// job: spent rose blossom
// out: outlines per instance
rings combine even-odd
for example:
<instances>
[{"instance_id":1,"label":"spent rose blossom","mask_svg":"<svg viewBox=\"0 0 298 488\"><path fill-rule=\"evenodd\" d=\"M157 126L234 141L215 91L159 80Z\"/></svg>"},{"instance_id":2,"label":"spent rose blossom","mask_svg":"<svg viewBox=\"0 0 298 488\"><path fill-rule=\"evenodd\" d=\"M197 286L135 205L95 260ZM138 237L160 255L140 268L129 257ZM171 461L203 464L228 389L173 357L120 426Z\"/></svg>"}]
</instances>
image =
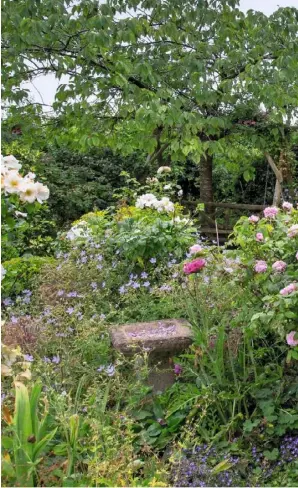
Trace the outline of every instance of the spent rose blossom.
<instances>
[{"instance_id":1,"label":"spent rose blossom","mask_svg":"<svg viewBox=\"0 0 298 488\"><path fill-rule=\"evenodd\" d=\"M298 224L295 224L291 226L288 231L287 236L291 238L297 236L298 234Z\"/></svg>"},{"instance_id":2,"label":"spent rose blossom","mask_svg":"<svg viewBox=\"0 0 298 488\"><path fill-rule=\"evenodd\" d=\"M282 272L286 269L287 265L288 264L281 260L280 260L273 263L272 268L274 271L278 272Z\"/></svg>"},{"instance_id":3,"label":"spent rose blossom","mask_svg":"<svg viewBox=\"0 0 298 488\"><path fill-rule=\"evenodd\" d=\"M262 260L257 260L254 269L257 273L261 273L266 272L267 268L267 264L266 262Z\"/></svg>"},{"instance_id":4,"label":"spent rose blossom","mask_svg":"<svg viewBox=\"0 0 298 488\"><path fill-rule=\"evenodd\" d=\"M289 202L283 202L282 206L283 210L291 212L293 209L293 204L292 204Z\"/></svg>"},{"instance_id":5,"label":"spent rose blossom","mask_svg":"<svg viewBox=\"0 0 298 488\"><path fill-rule=\"evenodd\" d=\"M264 237L262 233L260 232L259 231L256 235L256 239L259 243L260 242L264 240Z\"/></svg>"},{"instance_id":6,"label":"spent rose blossom","mask_svg":"<svg viewBox=\"0 0 298 488\"><path fill-rule=\"evenodd\" d=\"M204 249L198 244L194 244L196 245L191 246L189 250L190 255L191 254L195 254L200 252Z\"/></svg>"},{"instance_id":7,"label":"spent rose blossom","mask_svg":"<svg viewBox=\"0 0 298 488\"><path fill-rule=\"evenodd\" d=\"M291 284L287 286L281 290L280 289L280 293L282 296L286 296L294 292L297 288L296 284L295 283L291 283Z\"/></svg>"},{"instance_id":8,"label":"spent rose blossom","mask_svg":"<svg viewBox=\"0 0 298 488\"><path fill-rule=\"evenodd\" d=\"M265 218L275 218L279 210L277 207L268 207L264 209L264 214Z\"/></svg>"},{"instance_id":9,"label":"spent rose blossom","mask_svg":"<svg viewBox=\"0 0 298 488\"><path fill-rule=\"evenodd\" d=\"M183 270L185 274L189 274L196 273L205 267L206 263L206 260L204 259L199 258L184 264L183 269Z\"/></svg>"},{"instance_id":10,"label":"spent rose blossom","mask_svg":"<svg viewBox=\"0 0 298 488\"><path fill-rule=\"evenodd\" d=\"M168 166L162 166L158 168L157 173L158 174L165 173L169 173L171 172L171 168Z\"/></svg>"},{"instance_id":11,"label":"spent rose blossom","mask_svg":"<svg viewBox=\"0 0 298 488\"><path fill-rule=\"evenodd\" d=\"M293 347L298 345L298 338L296 340L295 338L295 334L298 337L298 333L295 331L291 331L286 337L287 344Z\"/></svg>"},{"instance_id":12,"label":"spent rose blossom","mask_svg":"<svg viewBox=\"0 0 298 488\"><path fill-rule=\"evenodd\" d=\"M259 217L254 215L251 215L248 220L249 220L250 223L257 223L259 221Z\"/></svg>"}]
</instances>

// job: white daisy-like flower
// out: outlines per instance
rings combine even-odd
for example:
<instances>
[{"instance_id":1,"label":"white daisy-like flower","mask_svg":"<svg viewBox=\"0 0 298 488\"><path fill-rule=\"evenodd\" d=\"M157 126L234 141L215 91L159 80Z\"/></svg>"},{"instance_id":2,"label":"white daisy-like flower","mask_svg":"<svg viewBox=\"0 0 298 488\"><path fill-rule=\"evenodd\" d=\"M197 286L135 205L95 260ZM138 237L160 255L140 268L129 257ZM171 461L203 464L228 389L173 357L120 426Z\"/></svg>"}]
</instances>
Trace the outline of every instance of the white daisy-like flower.
<instances>
[{"instance_id":1,"label":"white daisy-like flower","mask_svg":"<svg viewBox=\"0 0 298 488\"><path fill-rule=\"evenodd\" d=\"M49 193L50 195L49 188L41 183L37 182L38 183L35 183L36 194L36 198L39 203L42 203L49 198Z\"/></svg>"},{"instance_id":2,"label":"white daisy-like flower","mask_svg":"<svg viewBox=\"0 0 298 488\"><path fill-rule=\"evenodd\" d=\"M21 185L20 197L21 201L25 202L32 203L36 200L37 194L36 184L35 183L28 180Z\"/></svg>"},{"instance_id":3,"label":"white daisy-like flower","mask_svg":"<svg viewBox=\"0 0 298 488\"><path fill-rule=\"evenodd\" d=\"M15 193L19 193L24 181L21 175L15 170L11 170L4 175L4 179L3 184L5 192L11 194Z\"/></svg>"},{"instance_id":4,"label":"white daisy-like flower","mask_svg":"<svg viewBox=\"0 0 298 488\"><path fill-rule=\"evenodd\" d=\"M18 161L13 155L11 155L3 157L3 162L5 166L9 169L19 170L22 166Z\"/></svg>"}]
</instances>

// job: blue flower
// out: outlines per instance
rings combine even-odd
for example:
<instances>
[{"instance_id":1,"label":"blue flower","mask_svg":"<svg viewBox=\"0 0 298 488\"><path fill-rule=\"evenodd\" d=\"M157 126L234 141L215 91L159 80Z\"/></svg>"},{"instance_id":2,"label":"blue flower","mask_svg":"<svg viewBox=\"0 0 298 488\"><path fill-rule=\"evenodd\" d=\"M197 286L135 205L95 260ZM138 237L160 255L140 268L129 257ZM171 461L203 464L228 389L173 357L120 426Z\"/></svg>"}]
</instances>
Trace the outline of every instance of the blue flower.
<instances>
[{"instance_id":1,"label":"blue flower","mask_svg":"<svg viewBox=\"0 0 298 488\"><path fill-rule=\"evenodd\" d=\"M149 262L150 260L150 263L155 264L157 260L155 259L157 258L150 258Z\"/></svg>"},{"instance_id":2,"label":"blue flower","mask_svg":"<svg viewBox=\"0 0 298 488\"><path fill-rule=\"evenodd\" d=\"M63 296L64 294L64 290L60 290L57 292L57 296Z\"/></svg>"},{"instance_id":3,"label":"blue flower","mask_svg":"<svg viewBox=\"0 0 298 488\"><path fill-rule=\"evenodd\" d=\"M104 267L100 264L95 267L99 270L100 270Z\"/></svg>"},{"instance_id":4,"label":"blue flower","mask_svg":"<svg viewBox=\"0 0 298 488\"><path fill-rule=\"evenodd\" d=\"M136 289L140 288L140 284L138 282L134 282L132 285L132 288Z\"/></svg>"},{"instance_id":5,"label":"blue flower","mask_svg":"<svg viewBox=\"0 0 298 488\"><path fill-rule=\"evenodd\" d=\"M13 302L11 298L9 296L7 299L6 297L3 301L3 303L6 307L7 306L13 305Z\"/></svg>"},{"instance_id":6,"label":"blue flower","mask_svg":"<svg viewBox=\"0 0 298 488\"><path fill-rule=\"evenodd\" d=\"M125 286L122 285L119 289L119 293L122 294L124 294L126 291Z\"/></svg>"},{"instance_id":7,"label":"blue flower","mask_svg":"<svg viewBox=\"0 0 298 488\"><path fill-rule=\"evenodd\" d=\"M24 289L22 293L25 295L30 296L32 295L32 291L31 291L27 289L25 291Z\"/></svg>"},{"instance_id":8,"label":"blue flower","mask_svg":"<svg viewBox=\"0 0 298 488\"><path fill-rule=\"evenodd\" d=\"M60 358L58 354L57 356L53 356L52 361L52 363L57 364L61 363L60 362Z\"/></svg>"},{"instance_id":9,"label":"blue flower","mask_svg":"<svg viewBox=\"0 0 298 488\"><path fill-rule=\"evenodd\" d=\"M141 274L141 278L146 279L148 276L149 275L145 272L142 272Z\"/></svg>"},{"instance_id":10,"label":"blue flower","mask_svg":"<svg viewBox=\"0 0 298 488\"><path fill-rule=\"evenodd\" d=\"M143 286L146 287L150 287L150 283L151 282L147 281L143 283Z\"/></svg>"},{"instance_id":11,"label":"blue flower","mask_svg":"<svg viewBox=\"0 0 298 488\"><path fill-rule=\"evenodd\" d=\"M25 361L31 362L35 361L34 360L33 356L29 354L25 354L24 357Z\"/></svg>"},{"instance_id":12,"label":"blue flower","mask_svg":"<svg viewBox=\"0 0 298 488\"><path fill-rule=\"evenodd\" d=\"M18 318L14 316L10 316L12 317L10 319L13 324L19 323L18 322Z\"/></svg>"},{"instance_id":13,"label":"blue flower","mask_svg":"<svg viewBox=\"0 0 298 488\"><path fill-rule=\"evenodd\" d=\"M67 308L66 312L70 315L74 312L74 308L72 307L68 307L70 308Z\"/></svg>"},{"instance_id":14,"label":"blue flower","mask_svg":"<svg viewBox=\"0 0 298 488\"><path fill-rule=\"evenodd\" d=\"M70 291L67 295L67 297L77 297L78 295L79 294L75 291L71 292Z\"/></svg>"},{"instance_id":15,"label":"blue flower","mask_svg":"<svg viewBox=\"0 0 298 488\"><path fill-rule=\"evenodd\" d=\"M103 256L100 254L96 256L97 260L101 262L103 260Z\"/></svg>"}]
</instances>

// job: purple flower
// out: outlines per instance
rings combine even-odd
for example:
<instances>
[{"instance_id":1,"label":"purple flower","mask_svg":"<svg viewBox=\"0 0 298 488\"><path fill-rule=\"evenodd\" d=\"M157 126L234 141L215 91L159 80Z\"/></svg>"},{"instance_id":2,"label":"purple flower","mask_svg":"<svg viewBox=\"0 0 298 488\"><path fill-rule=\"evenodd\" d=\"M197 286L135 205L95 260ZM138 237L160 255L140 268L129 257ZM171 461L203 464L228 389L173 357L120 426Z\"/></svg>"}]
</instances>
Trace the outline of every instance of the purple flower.
<instances>
[{"instance_id":1,"label":"purple flower","mask_svg":"<svg viewBox=\"0 0 298 488\"><path fill-rule=\"evenodd\" d=\"M31 362L35 361L34 360L33 356L29 354L25 354L24 357L25 361Z\"/></svg>"},{"instance_id":2,"label":"purple flower","mask_svg":"<svg viewBox=\"0 0 298 488\"><path fill-rule=\"evenodd\" d=\"M172 274L172 278L174 278L174 279L178 277L180 275L178 274L180 273L176 272Z\"/></svg>"},{"instance_id":3,"label":"purple flower","mask_svg":"<svg viewBox=\"0 0 298 488\"><path fill-rule=\"evenodd\" d=\"M103 256L100 254L96 256L97 260L101 262L103 260Z\"/></svg>"},{"instance_id":4,"label":"purple flower","mask_svg":"<svg viewBox=\"0 0 298 488\"><path fill-rule=\"evenodd\" d=\"M66 309L66 312L70 315L74 312L74 308L72 307L70 307Z\"/></svg>"},{"instance_id":5,"label":"purple flower","mask_svg":"<svg viewBox=\"0 0 298 488\"><path fill-rule=\"evenodd\" d=\"M32 291L26 289L25 291L24 289L22 293L25 295L30 296L32 295Z\"/></svg>"},{"instance_id":6,"label":"purple flower","mask_svg":"<svg viewBox=\"0 0 298 488\"><path fill-rule=\"evenodd\" d=\"M143 283L143 286L146 287L150 287L150 283L151 282L147 281Z\"/></svg>"},{"instance_id":7,"label":"purple flower","mask_svg":"<svg viewBox=\"0 0 298 488\"><path fill-rule=\"evenodd\" d=\"M48 357L44 356L46 357L43 357L43 361L46 363L51 363L51 361Z\"/></svg>"},{"instance_id":8,"label":"purple flower","mask_svg":"<svg viewBox=\"0 0 298 488\"><path fill-rule=\"evenodd\" d=\"M141 274L141 278L144 279L145 279L149 276L148 275L146 272L142 272Z\"/></svg>"},{"instance_id":9,"label":"purple flower","mask_svg":"<svg viewBox=\"0 0 298 488\"><path fill-rule=\"evenodd\" d=\"M102 315L101 313L99 317L102 321L103 320L107 317L106 316L103 312Z\"/></svg>"},{"instance_id":10,"label":"purple flower","mask_svg":"<svg viewBox=\"0 0 298 488\"><path fill-rule=\"evenodd\" d=\"M170 292L172 289L173 288L169 285L165 285L167 284L163 285L159 288L161 290L159 291L163 291Z\"/></svg>"},{"instance_id":11,"label":"purple flower","mask_svg":"<svg viewBox=\"0 0 298 488\"><path fill-rule=\"evenodd\" d=\"M60 362L60 358L58 354L57 356L53 356L52 361L52 363L57 364L61 363Z\"/></svg>"},{"instance_id":12,"label":"purple flower","mask_svg":"<svg viewBox=\"0 0 298 488\"><path fill-rule=\"evenodd\" d=\"M57 292L57 296L59 296L59 297L64 295L64 290L60 290Z\"/></svg>"},{"instance_id":13,"label":"purple flower","mask_svg":"<svg viewBox=\"0 0 298 488\"><path fill-rule=\"evenodd\" d=\"M122 285L119 289L119 293L122 294L124 294L126 291L125 286Z\"/></svg>"},{"instance_id":14,"label":"purple flower","mask_svg":"<svg viewBox=\"0 0 298 488\"><path fill-rule=\"evenodd\" d=\"M14 316L10 316L12 317L10 319L13 324L19 323L18 322L18 318Z\"/></svg>"},{"instance_id":15,"label":"purple flower","mask_svg":"<svg viewBox=\"0 0 298 488\"><path fill-rule=\"evenodd\" d=\"M132 288L136 289L140 288L140 284L138 282L133 282L132 287Z\"/></svg>"},{"instance_id":16,"label":"purple flower","mask_svg":"<svg viewBox=\"0 0 298 488\"><path fill-rule=\"evenodd\" d=\"M62 266L61 264L57 266L56 269L56 270L60 270Z\"/></svg>"},{"instance_id":17,"label":"purple flower","mask_svg":"<svg viewBox=\"0 0 298 488\"><path fill-rule=\"evenodd\" d=\"M91 286L93 290L96 290L97 288L97 283L96 282L92 282L90 286Z\"/></svg>"},{"instance_id":18,"label":"purple flower","mask_svg":"<svg viewBox=\"0 0 298 488\"><path fill-rule=\"evenodd\" d=\"M182 366L178 364L175 364L174 367L174 374L179 375L182 373Z\"/></svg>"},{"instance_id":19,"label":"purple flower","mask_svg":"<svg viewBox=\"0 0 298 488\"><path fill-rule=\"evenodd\" d=\"M99 270L100 270L104 267L100 264L99 264L95 267Z\"/></svg>"},{"instance_id":20,"label":"purple flower","mask_svg":"<svg viewBox=\"0 0 298 488\"><path fill-rule=\"evenodd\" d=\"M150 263L155 264L157 260L155 259L157 258L150 258L149 262L150 260Z\"/></svg>"},{"instance_id":21,"label":"purple flower","mask_svg":"<svg viewBox=\"0 0 298 488\"><path fill-rule=\"evenodd\" d=\"M67 297L77 297L78 295L79 294L75 291L71 292L70 291L67 295Z\"/></svg>"},{"instance_id":22,"label":"purple flower","mask_svg":"<svg viewBox=\"0 0 298 488\"><path fill-rule=\"evenodd\" d=\"M81 263L85 264L86 263L88 259L87 256L84 256L83 258L82 256Z\"/></svg>"},{"instance_id":23,"label":"purple flower","mask_svg":"<svg viewBox=\"0 0 298 488\"><path fill-rule=\"evenodd\" d=\"M7 306L13 305L13 302L11 298L9 297L8 297L4 299L3 302L4 305Z\"/></svg>"},{"instance_id":24,"label":"purple flower","mask_svg":"<svg viewBox=\"0 0 298 488\"><path fill-rule=\"evenodd\" d=\"M108 376L110 376L110 377L114 375L115 373L115 367L111 364L107 366L105 370Z\"/></svg>"},{"instance_id":25,"label":"purple flower","mask_svg":"<svg viewBox=\"0 0 298 488\"><path fill-rule=\"evenodd\" d=\"M81 256L85 256L86 255L86 251L84 250L82 250L80 254Z\"/></svg>"}]
</instances>

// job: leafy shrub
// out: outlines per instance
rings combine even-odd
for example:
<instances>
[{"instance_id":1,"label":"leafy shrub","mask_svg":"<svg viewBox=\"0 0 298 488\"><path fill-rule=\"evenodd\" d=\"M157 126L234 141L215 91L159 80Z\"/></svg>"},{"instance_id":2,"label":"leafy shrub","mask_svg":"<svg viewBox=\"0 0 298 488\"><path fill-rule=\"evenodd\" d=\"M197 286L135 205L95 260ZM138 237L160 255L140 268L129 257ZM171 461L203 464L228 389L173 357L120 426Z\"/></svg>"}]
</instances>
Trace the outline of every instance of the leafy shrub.
<instances>
[{"instance_id":1,"label":"leafy shrub","mask_svg":"<svg viewBox=\"0 0 298 488\"><path fill-rule=\"evenodd\" d=\"M15 258L4 262L3 266L6 272L5 277L2 282L2 292L4 297L13 297L20 294L27 289L31 290L35 283L36 279L44 266L55 263L54 258L49 257L45 257L31 256L33 257Z\"/></svg>"}]
</instances>

